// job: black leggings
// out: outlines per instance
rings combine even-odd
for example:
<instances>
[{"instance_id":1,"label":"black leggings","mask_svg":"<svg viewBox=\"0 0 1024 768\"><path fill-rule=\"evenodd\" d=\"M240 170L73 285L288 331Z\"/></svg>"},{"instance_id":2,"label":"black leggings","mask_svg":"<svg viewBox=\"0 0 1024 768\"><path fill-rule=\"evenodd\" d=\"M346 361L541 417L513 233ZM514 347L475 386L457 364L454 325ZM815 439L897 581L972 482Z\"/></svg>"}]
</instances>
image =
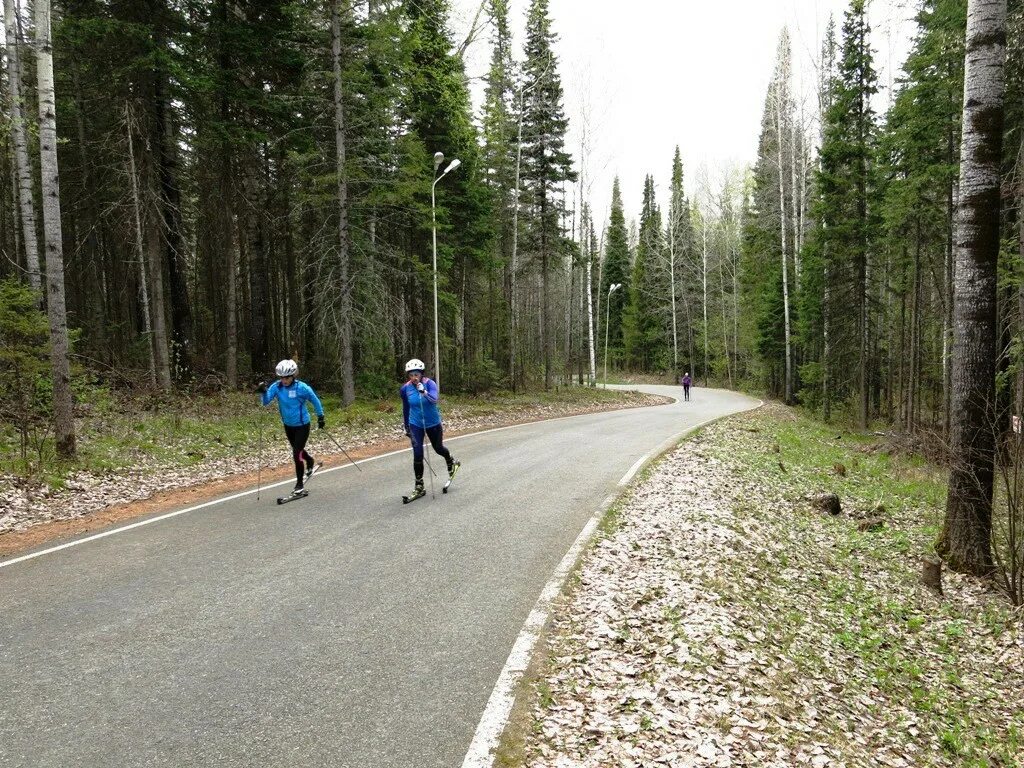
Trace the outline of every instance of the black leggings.
<instances>
[{"instance_id":1,"label":"black leggings","mask_svg":"<svg viewBox=\"0 0 1024 768\"><path fill-rule=\"evenodd\" d=\"M429 439L435 452L445 458L447 464L450 468L452 464L452 458L449 451L442 443L443 432L441 423L425 429L410 424L410 434L413 448L415 477L417 481L422 480L424 469L424 431Z\"/></svg>"},{"instance_id":2,"label":"black leggings","mask_svg":"<svg viewBox=\"0 0 1024 768\"><path fill-rule=\"evenodd\" d=\"M310 433L310 423L300 426L284 426L287 437L293 451L293 458L295 465L297 484L303 485L305 469L314 467L314 458L304 449Z\"/></svg>"}]
</instances>

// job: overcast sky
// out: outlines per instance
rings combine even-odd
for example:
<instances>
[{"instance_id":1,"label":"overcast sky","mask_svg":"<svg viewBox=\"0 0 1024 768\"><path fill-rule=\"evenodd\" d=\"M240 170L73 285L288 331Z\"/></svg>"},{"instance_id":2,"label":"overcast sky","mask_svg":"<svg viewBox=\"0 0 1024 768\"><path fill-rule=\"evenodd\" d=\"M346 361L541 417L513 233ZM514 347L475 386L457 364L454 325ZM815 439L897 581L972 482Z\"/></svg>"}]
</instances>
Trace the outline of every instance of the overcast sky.
<instances>
[{"instance_id":1,"label":"overcast sky","mask_svg":"<svg viewBox=\"0 0 1024 768\"><path fill-rule=\"evenodd\" d=\"M688 191L691 195L699 166L706 165L713 178L726 165L748 165L755 159L762 107L782 26L790 27L797 77L810 94L816 76L813 65L829 15L834 14L840 30L848 0L554 0L550 0L550 11L559 40L556 48L570 126L569 146L579 167L579 130L588 112L593 140L588 172L592 179L591 198L599 221L606 218L613 176L620 176L628 220L638 216L644 176L653 172L663 202L675 145L680 145ZM883 87L898 75L913 32L913 3L906 0L874 0L870 8L873 47ZM478 81L486 72L490 54L488 36L482 34L467 54L467 74L474 79L474 100L478 107L483 90ZM452 0L452 36L461 43L480 0ZM523 27L528 0L510 0L517 58L521 57ZM879 95L879 112L886 107L888 91Z\"/></svg>"}]
</instances>

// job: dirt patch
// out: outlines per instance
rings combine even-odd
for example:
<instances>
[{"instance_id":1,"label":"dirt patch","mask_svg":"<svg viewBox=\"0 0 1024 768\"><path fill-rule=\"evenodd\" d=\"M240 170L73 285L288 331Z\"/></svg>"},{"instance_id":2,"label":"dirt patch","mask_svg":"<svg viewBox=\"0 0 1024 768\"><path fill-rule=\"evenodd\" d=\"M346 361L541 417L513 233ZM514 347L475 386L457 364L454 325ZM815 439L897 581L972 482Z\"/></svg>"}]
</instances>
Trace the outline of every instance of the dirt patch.
<instances>
[{"instance_id":1,"label":"dirt patch","mask_svg":"<svg viewBox=\"0 0 1024 768\"><path fill-rule=\"evenodd\" d=\"M41 523L25 529L0 533L0 558L6 558L58 539L65 539L101 530L114 525L138 518L205 503L256 486L258 475L257 471L247 471L192 485L187 485L157 492L145 499L111 505L74 518ZM532 423L568 416L669 403L670 399L652 395L648 401L632 404L615 403L607 407L582 406L577 413L560 413L542 418L510 419L445 433L447 438L480 432L500 427ZM407 442L390 440L346 450L353 460L361 460L409 447ZM261 479L263 486L293 477L293 467L289 462L262 469ZM317 456L324 456L326 466L335 466L348 462L343 453L317 450Z\"/></svg>"}]
</instances>

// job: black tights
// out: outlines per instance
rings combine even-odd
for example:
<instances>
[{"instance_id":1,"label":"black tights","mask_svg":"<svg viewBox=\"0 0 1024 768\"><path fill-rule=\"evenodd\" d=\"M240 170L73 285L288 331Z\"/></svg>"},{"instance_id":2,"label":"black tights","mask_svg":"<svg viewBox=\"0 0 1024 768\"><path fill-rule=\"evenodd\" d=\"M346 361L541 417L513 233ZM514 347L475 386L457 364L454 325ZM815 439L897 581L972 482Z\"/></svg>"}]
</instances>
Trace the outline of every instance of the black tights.
<instances>
[{"instance_id":1,"label":"black tights","mask_svg":"<svg viewBox=\"0 0 1024 768\"><path fill-rule=\"evenodd\" d=\"M292 449L297 481L297 485L303 486L305 470L314 467L314 458L304 449L310 433L310 423L300 426L291 426L285 425L284 429Z\"/></svg>"},{"instance_id":2,"label":"black tights","mask_svg":"<svg viewBox=\"0 0 1024 768\"><path fill-rule=\"evenodd\" d=\"M425 430L421 427L410 425L410 434L413 446L414 460L414 470L416 481L422 481L424 469L424 431L429 439L434 451L444 458L450 470L452 463L452 458L450 452L443 444L442 440L443 436L442 425L438 424Z\"/></svg>"}]
</instances>

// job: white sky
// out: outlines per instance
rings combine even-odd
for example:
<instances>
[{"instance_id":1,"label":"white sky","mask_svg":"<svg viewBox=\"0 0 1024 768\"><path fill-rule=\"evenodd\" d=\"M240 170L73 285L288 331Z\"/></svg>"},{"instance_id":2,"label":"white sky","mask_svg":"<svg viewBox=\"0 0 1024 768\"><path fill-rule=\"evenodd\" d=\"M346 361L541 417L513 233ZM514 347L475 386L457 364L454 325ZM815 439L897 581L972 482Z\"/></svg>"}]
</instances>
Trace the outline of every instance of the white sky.
<instances>
[{"instance_id":1,"label":"white sky","mask_svg":"<svg viewBox=\"0 0 1024 768\"><path fill-rule=\"evenodd\" d=\"M593 182L590 195L598 223L606 219L613 177L619 174L628 220L639 215L644 175L654 173L660 202L664 202L675 144L680 146L688 194L692 195L699 166L706 165L713 179L728 165L747 165L755 160L762 108L781 28L789 25L797 80L810 95L816 79L814 64L829 15L834 14L840 34L846 0L557 0L550 0L550 13L559 39L556 49L570 124L569 146L579 171L580 128L588 111L592 146L587 172ZM897 76L915 28L911 20L917 3L912 0L874 0L870 8L873 47L882 86ZM466 55L467 74L474 79L473 94L478 109L490 55L489 32L480 36ZM461 43L480 0L451 0L453 38ZM510 0L516 56L521 59L525 14L530 0ZM879 96L879 113L887 107L887 87Z\"/></svg>"}]
</instances>

